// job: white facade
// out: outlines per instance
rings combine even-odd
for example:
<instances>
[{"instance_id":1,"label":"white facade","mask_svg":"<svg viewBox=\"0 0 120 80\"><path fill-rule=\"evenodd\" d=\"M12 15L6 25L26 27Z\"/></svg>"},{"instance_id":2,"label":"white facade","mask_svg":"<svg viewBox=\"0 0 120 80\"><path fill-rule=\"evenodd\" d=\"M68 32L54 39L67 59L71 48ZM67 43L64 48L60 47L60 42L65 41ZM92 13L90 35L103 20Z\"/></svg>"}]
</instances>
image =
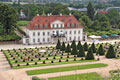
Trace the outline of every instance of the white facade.
<instances>
[{"instance_id":1,"label":"white facade","mask_svg":"<svg viewBox=\"0 0 120 80\"><path fill-rule=\"evenodd\" d=\"M63 41L66 42L70 42L74 40L77 41L82 41L83 39L83 28L75 27L73 26L77 26L77 24L72 26L74 27L73 28L69 28L69 26L68 24L67 26L68 28L63 28L65 27L64 22L62 22L58 20L55 21L51 23L50 22L50 27L52 28L48 29L44 29L32 30L27 29L26 32L26 33L28 37L29 38L23 38L23 44L39 44L52 43L56 43L58 39L58 38ZM52 37L53 34L58 34L56 33L63 34L64 34L64 37Z\"/></svg>"}]
</instances>

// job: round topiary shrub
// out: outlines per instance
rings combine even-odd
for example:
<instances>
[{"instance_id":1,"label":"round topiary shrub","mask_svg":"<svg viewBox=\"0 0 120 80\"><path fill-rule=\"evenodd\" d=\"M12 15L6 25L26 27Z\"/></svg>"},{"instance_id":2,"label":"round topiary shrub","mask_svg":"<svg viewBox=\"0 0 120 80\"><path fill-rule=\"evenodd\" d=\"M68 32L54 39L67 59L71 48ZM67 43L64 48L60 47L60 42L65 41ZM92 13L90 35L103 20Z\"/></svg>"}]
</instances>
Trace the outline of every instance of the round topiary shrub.
<instances>
[{"instance_id":1,"label":"round topiary shrub","mask_svg":"<svg viewBox=\"0 0 120 80\"><path fill-rule=\"evenodd\" d=\"M20 66L20 64L17 64L17 66Z\"/></svg>"},{"instance_id":2,"label":"round topiary shrub","mask_svg":"<svg viewBox=\"0 0 120 80\"><path fill-rule=\"evenodd\" d=\"M62 59L64 57L61 56L60 58Z\"/></svg>"},{"instance_id":3,"label":"round topiary shrub","mask_svg":"<svg viewBox=\"0 0 120 80\"><path fill-rule=\"evenodd\" d=\"M22 59L23 59L22 55L21 58Z\"/></svg>"},{"instance_id":4,"label":"round topiary shrub","mask_svg":"<svg viewBox=\"0 0 120 80\"><path fill-rule=\"evenodd\" d=\"M45 64L45 61L43 61L43 64Z\"/></svg>"},{"instance_id":5,"label":"round topiary shrub","mask_svg":"<svg viewBox=\"0 0 120 80\"><path fill-rule=\"evenodd\" d=\"M54 59L56 59L55 55L53 58Z\"/></svg>"},{"instance_id":6,"label":"round topiary shrub","mask_svg":"<svg viewBox=\"0 0 120 80\"><path fill-rule=\"evenodd\" d=\"M33 59L30 60L33 61Z\"/></svg>"},{"instance_id":7,"label":"round topiary shrub","mask_svg":"<svg viewBox=\"0 0 120 80\"><path fill-rule=\"evenodd\" d=\"M81 60L84 60L82 57Z\"/></svg>"},{"instance_id":8,"label":"round topiary shrub","mask_svg":"<svg viewBox=\"0 0 120 80\"><path fill-rule=\"evenodd\" d=\"M74 58L74 61L76 61L76 58Z\"/></svg>"},{"instance_id":9,"label":"round topiary shrub","mask_svg":"<svg viewBox=\"0 0 120 80\"><path fill-rule=\"evenodd\" d=\"M27 61L26 65L28 66L29 64Z\"/></svg>"},{"instance_id":10,"label":"round topiary shrub","mask_svg":"<svg viewBox=\"0 0 120 80\"><path fill-rule=\"evenodd\" d=\"M54 63L53 59L51 62L52 63Z\"/></svg>"},{"instance_id":11,"label":"round topiary shrub","mask_svg":"<svg viewBox=\"0 0 120 80\"><path fill-rule=\"evenodd\" d=\"M61 62L61 59L58 61Z\"/></svg>"},{"instance_id":12,"label":"round topiary shrub","mask_svg":"<svg viewBox=\"0 0 120 80\"><path fill-rule=\"evenodd\" d=\"M16 63L19 61L15 60L15 64Z\"/></svg>"},{"instance_id":13,"label":"round topiary shrub","mask_svg":"<svg viewBox=\"0 0 120 80\"><path fill-rule=\"evenodd\" d=\"M13 55L10 56L13 57Z\"/></svg>"},{"instance_id":14,"label":"round topiary shrub","mask_svg":"<svg viewBox=\"0 0 120 80\"><path fill-rule=\"evenodd\" d=\"M69 58L69 55L66 57Z\"/></svg>"},{"instance_id":15,"label":"round topiary shrub","mask_svg":"<svg viewBox=\"0 0 120 80\"><path fill-rule=\"evenodd\" d=\"M15 57L12 59L15 60Z\"/></svg>"},{"instance_id":16,"label":"round topiary shrub","mask_svg":"<svg viewBox=\"0 0 120 80\"><path fill-rule=\"evenodd\" d=\"M60 54L63 55L63 54L64 53Z\"/></svg>"},{"instance_id":17,"label":"round topiary shrub","mask_svg":"<svg viewBox=\"0 0 120 80\"><path fill-rule=\"evenodd\" d=\"M76 55L73 56L76 57Z\"/></svg>"},{"instance_id":18,"label":"round topiary shrub","mask_svg":"<svg viewBox=\"0 0 120 80\"><path fill-rule=\"evenodd\" d=\"M55 56L57 56L56 53Z\"/></svg>"},{"instance_id":19,"label":"round topiary shrub","mask_svg":"<svg viewBox=\"0 0 120 80\"><path fill-rule=\"evenodd\" d=\"M67 62L70 60L66 59L66 63Z\"/></svg>"},{"instance_id":20,"label":"round topiary shrub","mask_svg":"<svg viewBox=\"0 0 120 80\"><path fill-rule=\"evenodd\" d=\"M37 65L37 62L35 62L35 65Z\"/></svg>"},{"instance_id":21,"label":"round topiary shrub","mask_svg":"<svg viewBox=\"0 0 120 80\"><path fill-rule=\"evenodd\" d=\"M45 59L48 60L48 58Z\"/></svg>"},{"instance_id":22,"label":"round topiary shrub","mask_svg":"<svg viewBox=\"0 0 120 80\"><path fill-rule=\"evenodd\" d=\"M25 62L25 60L22 61Z\"/></svg>"},{"instance_id":23,"label":"round topiary shrub","mask_svg":"<svg viewBox=\"0 0 120 80\"><path fill-rule=\"evenodd\" d=\"M52 56L50 55L49 53L48 57Z\"/></svg>"},{"instance_id":24,"label":"round topiary shrub","mask_svg":"<svg viewBox=\"0 0 120 80\"><path fill-rule=\"evenodd\" d=\"M41 56L44 57L44 55Z\"/></svg>"},{"instance_id":25,"label":"round topiary shrub","mask_svg":"<svg viewBox=\"0 0 120 80\"><path fill-rule=\"evenodd\" d=\"M40 60L41 60L41 58L37 59Z\"/></svg>"}]
</instances>

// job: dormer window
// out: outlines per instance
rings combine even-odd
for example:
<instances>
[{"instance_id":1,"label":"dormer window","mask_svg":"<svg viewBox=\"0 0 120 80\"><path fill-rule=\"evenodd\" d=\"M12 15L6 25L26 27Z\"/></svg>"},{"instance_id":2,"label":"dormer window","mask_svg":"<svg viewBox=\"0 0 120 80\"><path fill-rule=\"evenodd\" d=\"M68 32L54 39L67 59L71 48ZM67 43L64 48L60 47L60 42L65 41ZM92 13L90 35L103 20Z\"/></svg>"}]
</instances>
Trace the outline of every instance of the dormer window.
<instances>
[{"instance_id":1,"label":"dormer window","mask_svg":"<svg viewBox=\"0 0 120 80\"><path fill-rule=\"evenodd\" d=\"M69 19L70 23L72 20L73 19Z\"/></svg>"},{"instance_id":2,"label":"dormer window","mask_svg":"<svg viewBox=\"0 0 120 80\"><path fill-rule=\"evenodd\" d=\"M48 26L49 25L45 24L45 28L48 28Z\"/></svg>"},{"instance_id":3,"label":"dormer window","mask_svg":"<svg viewBox=\"0 0 120 80\"><path fill-rule=\"evenodd\" d=\"M38 24L35 24L34 28L35 26L35 29L38 29Z\"/></svg>"},{"instance_id":4,"label":"dormer window","mask_svg":"<svg viewBox=\"0 0 120 80\"><path fill-rule=\"evenodd\" d=\"M72 27L74 27L74 24L72 24Z\"/></svg>"},{"instance_id":5,"label":"dormer window","mask_svg":"<svg viewBox=\"0 0 120 80\"><path fill-rule=\"evenodd\" d=\"M39 22L42 20L38 19L38 23Z\"/></svg>"},{"instance_id":6,"label":"dormer window","mask_svg":"<svg viewBox=\"0 0 120 80\"><path fill-rule=\"evenodd\" d=\"M70 27L70 24L67 24L67 27Z\"/></svg>"},{"instance_id":7,"label":"dormer window","mask_svg":"<svg viewBox=\"0 0 120 80\"><path fill-rule=\"evenodd\" d=\"M77 27L80 25L77 23L76 26Z\"/></svg>"},{"instance_id":8,"label":"dormer window","mask_svg":"<svg viewBox=\"0 0 120 80\"><path fill-rule=\"evenodd\" d=\"M43 26L44 25L40 24L40 28L43 28Z\"/></svg>"},{"instance_id":9,"label":"dormer window","mask_svg":"<svg viewBox=\"0 0 120 80\"><path fill-rule=\"evenodd\" d=\"M48 22L48 19L46 19L46 22Z\"/></svg>"}]
</instances>

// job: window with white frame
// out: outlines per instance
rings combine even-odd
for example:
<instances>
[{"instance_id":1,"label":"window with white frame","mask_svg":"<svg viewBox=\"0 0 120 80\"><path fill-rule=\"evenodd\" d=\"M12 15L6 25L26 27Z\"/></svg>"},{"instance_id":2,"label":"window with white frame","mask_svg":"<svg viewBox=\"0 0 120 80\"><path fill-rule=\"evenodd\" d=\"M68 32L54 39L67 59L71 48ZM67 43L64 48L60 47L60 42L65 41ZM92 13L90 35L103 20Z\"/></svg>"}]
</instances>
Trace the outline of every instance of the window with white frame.
<instances>
[{"instance_id":1,"label":"window with white frame","mask_svg":"<svg viewBox=\"0 0 120 80\"><path fill-rule=\"evenodd\" d=\"M38 24L35 24L35 29L38 29Z\"/></svg>"},{"instance_id":2,"label":"window with white frame","mask_svg":"<svg viewBox=\"0 0 120 80\"><path fill-rule=\"evenodd\" d=\"M43 35L45 35L45 32L43 32Z\"/></svg>"},{"instance_id":3,"label":"window with white frame","mask_svg":"<svg viewBox=\"0 0 120 80\"><path fill-rule=\"evenodd\" d=\"M40 28L43 28L43 26L44 25L40 24Z\"/></svg>"},{"instance_id":4,"label":"window with white frame","mask_svg":"<svg viewBox=\"0 0 120 80\"><path fill-rule=\"evenodd\" d=\"M33 36L35 36L35 32L33 32Z\"/></svg>"},{"instance_id":5,"label":"window with white frame","mask_svg":"<svg viewBox=\"0 0 120 80\"><path fill-rule=\"evenodd\" d=\"M70 24L67 24L68 29L70 26Z\"/></svg>"},{"instance_id":6,"label":"window with white frame","mask_svg":"<svg viewBox=\"0 0 120 80\"><path fill-rule=\"evenodd\" d=\"M43 42L45 42L45 38L43 38Z\"/></svg>"},{"instance_id":7,"label":"window with white frame","mask_svg":"<svg viewBox=\"0 0 120 80\"><path fill-rule=\"evenodd\" d=\"M40 32L38 32L38 36L40 36Z\"/></svg>"},{"instance_id":8,"label":"window with white frame","mask_svg":"<svg viewBox=\"0 0 120 80\"><path fill-rule=\"evenodd\" d=\"M80 30L79 29L78 34L80 34Z\"/></svg>"},{"instance_id":9,"label":"window with white frame","mask_svg":"<svg viewBox=\"0 0 120 80\"><path fill-rule=\"evenodd\" d=\"M33 42L35 42L35 39L33 39Z\"/></svg>"},{"instance_id":10,"label":"window with white frame","mask_svg":"<svg viewBox=\"0 0 120 80\"><path fill-rule=\"evenodd\" d=\"M40 39L38 37L38 42L40 42Z\"/></svg>"},{"instance_id":11,"label":"window with white frame","mask_svg":"<svg viewBox=\"0 0 120 80\"><path fill-rule=\"evenodd\" d=\"M48 28L48 26L49 25L45 24L45 28Z\"/></svg>"}]
</instances>

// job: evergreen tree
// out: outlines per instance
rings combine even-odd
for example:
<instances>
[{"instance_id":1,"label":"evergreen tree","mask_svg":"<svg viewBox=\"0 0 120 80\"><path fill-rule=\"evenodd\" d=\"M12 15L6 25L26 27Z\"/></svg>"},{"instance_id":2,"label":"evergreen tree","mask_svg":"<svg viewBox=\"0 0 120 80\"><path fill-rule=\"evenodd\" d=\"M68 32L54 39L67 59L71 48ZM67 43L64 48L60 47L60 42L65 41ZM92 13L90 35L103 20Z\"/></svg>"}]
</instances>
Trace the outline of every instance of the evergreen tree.
<instances>
[{"instance_id":1,"label":"evergreen tree","mask_svg":"<svg viewBox=\"0 0 120 80\"><path fill-rule=\"evenodd\" d=\"M106 58L115 58L116 56L114 49L112 45L111 44L106 55Z\"/></svg>"},{"instance_id":2,"label":"evergreen tree","mask_svg":"<svg viewBox=\"0 0 120 80\"><path fill-rule=\"evenodd\" d=\"M93 53L96 53L96 48L94 43L93 42L91 46Z\"/></svg>"},{"instance_id":3,"label":"evergreen tree","mask_svg":"<svg viewBox=\"0 0 120 80\"><path fill-rule=\"evenodd\" d=\"M79 57L85 57L85 54L83 46L81 45L79 49L79 51L77 55Z\"/></svg>"},{"instance_id":4,"label":"evergreen tree","mask_svg":"<svg viewBox=\"0 0 120 80\"><path fill-rule=\"evenodd\" d=\"M95 11L93 6L91 2L90 1L87 7L87 14L90 19L93 20L94 18Z\"/></svg>"},{"instance_id":5,"label":"evergreen tree","mask_svg":"<svg viewBox=\"0 0 120 80\"><path fill-rule=\"evenodd\" d=\"M73 40L71 46L71 48L75 47L73 46L76 45L75 40Z\"/></svg>"},{"instance_id":6,"label":"evergreen tree","mask_svg":"<svg viewBox=\"0 0 120 80\"><path fill-rule=\"evenodd\" d=\"M79 40L77 47L78 51L79 50L81 46L81 42Z\"/></svg>"},{"instance_id":7,"label":"evergreen tree","mask_svg":"<svg viewBox=\"0 0 120 80\"><path fill-rule=\"evenodd\" d=\"M102 55L104 55L104 50L102 44L101 44L98 49L97 54Z\"/></svg>"},{"instance_id":8,"label":"evergreen tree","mask_svg":"<svg viewBox=\"0 0 120 80\"><path fill-rule=\"evenodd\" d=\"M76 44L74 45L73 46L71 53L72 55L76 55L77 53L77 48Z\"/></svg>"},{"instance_id":9,"label":"evergreen tree","mask_svg":"<svg viewBox=\"0 0 120 80\"><path fill-rule=\"evenodd\" d=\"M65 43L63 41L61 48L60 49L61 51L65 51L66 49Z\"/></svg>"},{"instance_id":10,"label":"evergreen tree","mask_svg":"<svg viewBox=\"0 0 120 80\"><path fill-rule=\"evenodd\" d=\"M56 46L56 49L60 49L61 48L61 44L59 39Z\"/></svg>"},{"instance_id":11,"label":"evergreen tree","mask_svg":"<svg viewBox=\"0 0 120 80\"><path fill-rule=\"evenodd\" d=\"M88 60L94 60L94 57L93 52L91 47L90 47L87 54L85 59Z\"/></svg>"},{"instance_id":12,"label":"evergreen tree","mask_svg":"<svg viewBox=\"0 0 120 80\"><path fill-rule=\"evenodd\" d=\"M88 46L86 41L83 46L85 51L88 51Z\"/></svg>"},{"instance_id":13,"label":"evergreen tree","mask_svg":"<svg viewBox=\"0 0 120 80\"><path fill-rule=\"evenodd\" d=\"M66 52L71 52L71 48L69 44L69 42L66 49Z\"/></svg>"}]
</instances>

